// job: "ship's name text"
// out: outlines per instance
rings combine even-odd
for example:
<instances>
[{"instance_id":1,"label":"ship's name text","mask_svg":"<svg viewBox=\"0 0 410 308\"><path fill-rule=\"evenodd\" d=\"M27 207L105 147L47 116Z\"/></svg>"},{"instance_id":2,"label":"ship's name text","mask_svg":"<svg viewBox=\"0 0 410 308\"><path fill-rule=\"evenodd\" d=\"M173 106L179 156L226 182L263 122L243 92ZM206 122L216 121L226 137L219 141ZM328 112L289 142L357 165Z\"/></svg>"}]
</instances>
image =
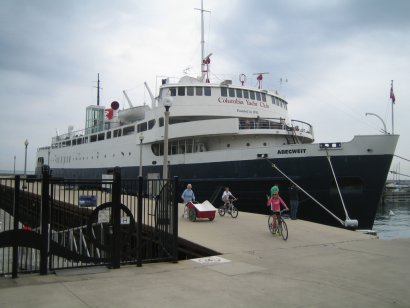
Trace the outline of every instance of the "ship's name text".
<instances>
[{"instance_id":1,"label":"ship's name text","mask_svg":"<svg viewBox=\"0 0 410 308\"><path fill-rule=\"evenodd\" d=\"M242 105L247 106L253 106L257 107L258 106L264 108L269 108L269 104L265 102L260 101L260 102L254 100L244 99L245 100L241 99L235 98L237 99L231 99L223 97L219 97L218 100L219 103L234 104Z\"/></svg>"},{"instance_id":2,"label":"ship's name text","mask_svg":"<svg viewBox=\"0 0 410 308\"><path fill-rule=\"evenodd\" d=\"M306 149L291 149L287 150L278 150L277 154L301 154L306 153Z\"/></svg>"}]
</instances>

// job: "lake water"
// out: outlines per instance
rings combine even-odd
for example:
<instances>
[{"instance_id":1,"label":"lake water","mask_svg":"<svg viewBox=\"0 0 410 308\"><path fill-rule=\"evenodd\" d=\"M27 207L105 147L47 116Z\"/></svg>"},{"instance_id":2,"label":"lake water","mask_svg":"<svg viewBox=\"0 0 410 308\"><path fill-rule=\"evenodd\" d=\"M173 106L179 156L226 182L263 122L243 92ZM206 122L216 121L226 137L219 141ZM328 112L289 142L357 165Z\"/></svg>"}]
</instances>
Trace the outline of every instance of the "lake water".
<instances>
[{"instance_id":1,"label":"lake water","mask_svg":"<svg viewBox=\"0 0 410 308\"><path fill-rule=\"evenodd\" d=\"M378 238L386 240L401 238L410 238L410 198L399 200L394 200L386 201L384 206L380 206L376 214L376 218L374 223L373 230L377 232Z\"/></svg>"}]
</instances>

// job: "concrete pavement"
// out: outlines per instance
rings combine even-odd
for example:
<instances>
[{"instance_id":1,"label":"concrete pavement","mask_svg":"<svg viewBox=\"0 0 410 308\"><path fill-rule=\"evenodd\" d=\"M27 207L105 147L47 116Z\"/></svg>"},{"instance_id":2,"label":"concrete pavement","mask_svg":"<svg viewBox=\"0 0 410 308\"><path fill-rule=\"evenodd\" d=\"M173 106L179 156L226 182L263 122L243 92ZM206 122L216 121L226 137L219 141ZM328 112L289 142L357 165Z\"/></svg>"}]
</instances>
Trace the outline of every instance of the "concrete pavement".
<instances>
[{"instance_id":1,"label":"concrete pavement","mask_svg":"<svg viewBox=\"0 0 410 308\"><path fill-rule=\"evenodd\" d=\"M141 267L125 266L113 271L104 267L63 271L45 276L34 275L21 275L16 279L0 279L0 307L214 307L266 307L276 306L299 307L410 307L410 265L410 239L385 241L369 235L298 220L287 220L289 231L289 241L284 241L278 236L272 236L267 230L267 216L239 212L238 218L216 216L215 221L202 220L193 223L179 216L179 233L181 237L219 252L219 256L193 260L180 261L176 264L168 263L145 264Z\"/></svg>"}]
</instances>

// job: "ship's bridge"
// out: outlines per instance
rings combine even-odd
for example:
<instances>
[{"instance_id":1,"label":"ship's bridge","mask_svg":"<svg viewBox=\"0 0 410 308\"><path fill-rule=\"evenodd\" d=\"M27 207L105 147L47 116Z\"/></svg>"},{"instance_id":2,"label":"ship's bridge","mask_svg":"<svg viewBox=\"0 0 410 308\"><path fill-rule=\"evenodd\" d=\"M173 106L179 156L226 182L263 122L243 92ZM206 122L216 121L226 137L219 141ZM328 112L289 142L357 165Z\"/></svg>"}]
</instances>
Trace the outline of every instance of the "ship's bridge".
<instances>
[{"instance_id":1,"label":"ship's bridge","mask_svg":"<svg viewBox=\"0 0 410 308\"><path fill-rule=\"evenodd\" d=\"M168 96L173 97L172 114L173 117L194 117L198 116L207 117L222 116L244 118L278 118L283 119L287 125L291 125L288 113L286 100L278 95L278 93L270 91L242 86L232 86L229 81L225 81L218 84L212 84L204 83L192 77L185 76L178 83L172 84L165 83L161 86L159 100L161 103L163 97Z\"/></svg>"}]
</instances>

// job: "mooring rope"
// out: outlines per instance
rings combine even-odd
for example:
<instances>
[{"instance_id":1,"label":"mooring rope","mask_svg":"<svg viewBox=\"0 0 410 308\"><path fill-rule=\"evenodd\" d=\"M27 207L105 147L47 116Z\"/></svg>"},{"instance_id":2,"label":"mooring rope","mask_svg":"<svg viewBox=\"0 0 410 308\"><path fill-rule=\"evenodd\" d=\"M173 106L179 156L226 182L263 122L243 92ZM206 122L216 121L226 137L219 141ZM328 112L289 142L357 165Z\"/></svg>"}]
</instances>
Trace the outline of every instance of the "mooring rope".
<instances>
[{"instance_id":1,"label":"mooring rope","mask_svg":"<svg viewBox=\"0 0 410 308\"><path fill-rule=\"evenodd\" d=\"M335 182L337 188L342 204L343 208L345 212L346 220L350 220L347 210L345 206L345 204L340 190L336 176L333 168L329 154L327 149L326 148L327 159L328 159Z\"/></svg>"},{"instance_id":2,"label":"mooring rope","mask_svg":"<svg viewBox=\"0 0 410 308\"><path fill-rule=\"evenodd\" d=\"M297 187L303 192L320 206L327 212L332 216L344 226L345 226L345 223L338 217L329 210L317 200L307 192L291 179L283 172L273 163L270 162L266 157L266 161L274 168L279 172L287 179Z\"/></svg>"}]
</instances>

